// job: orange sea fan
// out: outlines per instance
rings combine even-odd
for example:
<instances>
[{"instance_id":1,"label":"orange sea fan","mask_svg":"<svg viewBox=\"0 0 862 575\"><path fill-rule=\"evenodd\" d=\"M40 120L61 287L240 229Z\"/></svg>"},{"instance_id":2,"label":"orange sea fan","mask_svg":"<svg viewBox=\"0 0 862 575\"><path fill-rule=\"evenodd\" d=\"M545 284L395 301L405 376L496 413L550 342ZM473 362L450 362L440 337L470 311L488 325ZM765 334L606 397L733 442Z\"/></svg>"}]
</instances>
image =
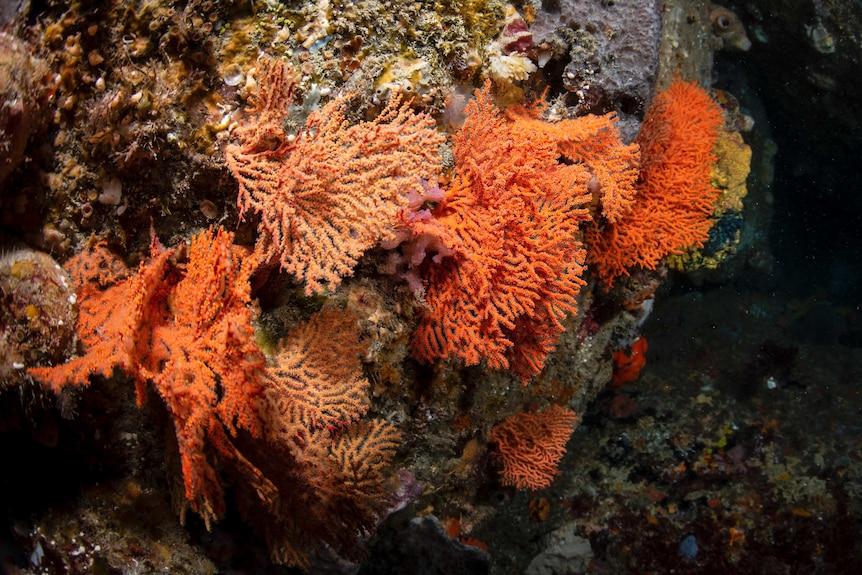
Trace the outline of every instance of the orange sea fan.
<instances>
[{"instance_id":1,"label":"orange sea fan","mask_svg":"<svg viewBox=\"0 0 862 575\"><path fill-rule=\"evenodd\" d=\"M590 190L596 190L601 214L608 222L615 222L626 213L634 201L636 193L635 183L637 179L640 154L637 144L624 144L616 127L617 117L612 113L600 116L590 115L557 122L547 122L539 119L545 105L539 104L531 106L518 106L507 110L505 114L523 128L541 132L552 138L557 144L561 154L569 161L587 166L591 175Z\"/></svg>"},{"instance_id":2,"label":"orange sea fan","mask_svg":"<svg viewBox=\"0 0 862 575\"><path fill-rule=\"evenodd\" d=\"M266 379L263 441L243 445L243 454L250 464L241 468L245 480L237 485L241 512L266 538L276 561L307 567L309 550L325 545L336 549L346 557L359 558L363 554L361 538L370 535L388 503L387 467L399 443L400 435L394 426L382 420L362 418L368 408L368 380L363 376L361 358L364 353L356 317L351 313L336 309L327 309L317 313L287 336L272 361Z\"/></svg>"},{"instance_id":3,"label":"orange sea fan","mask_svg":"<svg viewBox=\"0 0 862 575\"><path fill-rule=\"evenodd\" d=\"M171 261L176 250L162 248L154 238L149 259L141 263L138 272L127 276L123 266L100 245L89 248L70 262L81 299L78 329L86 354L63 365L30 370L36 378L56 392L68 385L87 385L91 374L110 376L116 367L135 380L138 403L144 402L147 383L153 385L171 415L179 448L186 500L208 523L223 514L223 491L214 460L219 455L236 456L230 440L241 428L254 436L260 435L261 423L258 413L265 359L254 341L249 277L256 266L253 255L246 255L232 245L233 234L220 229L204 231L192 238L184 266Z\"/></svg>"},{"instance_id":4,"label":"orange sea fan","mask_svg":"<svg viewBox=\"0 0 862 575\"><path fill-rule=\"evenodd\" d=\"M577 414L567 409L554 405L536 414L520 413L510 416L491 430L489 440L497 444L496 457L502 466L501 480L503 484L522 489L538 490L549 486L558 471L557 467L566 451L565 447L578 421Z\"/></svg>"},{"instance_id":5,"label":"orange sea fan","mask_svg":"<svg viewBox=\"0 0 862 575\"><path fill-rule=\"evenodd\" d=\"M294 330L284 339L268 371L267 400L274 411L270 424L272 433L283 435L299 426L308 429L330 428L337 429L359 419L368 409L368 383L362 372L361 356L365 353L365 346L359 338L356 319L352 314L339 310L324 310L311 317L306 323Z\"/></svg>"},{"instance_id":6,"label":"orange sea fan","mask_svg":"<svg viewBox=\"0 0 862 575\"><path fill-rule=\"evenodd\" d=\"M546 133L529 125L506 119L492 103L488 85L467 107L467 120L454 138L456 175L432 216L454 236L453 255L425 266L428 311L424 313L413 339L413 355L424 362L452 356L471 366L485 360L491 368L508 368L525 381L539 373L549 352L554 348L566 314L576 312L576 296L582 284L584 250L579 240L579 223L589 216L583 205L589 201L587 182L593 177L585 165L560 163L557 142Z\"/></svg>"},{"instance_id":7,"label":"orange sea fan","mask_svg":"<svg viewBox=\"0 0 862 575\"><path fill-rule=\"evenodd\" d=\"M628 269L635 265L654 270L661 259L693 245L702 246L708 237L714 203L720 192L710 184L711 171L716 161L713 151L723 112L704 90L694 83L678 81L657 96L647 113L637 141L641 151L641 159L637 198L630 210L615 222L596 222L587 232L588 260L605 287L610 287L618 277L628 274Z\"/></svg>"},{"instance_id":8,"label":"orange sea fan","mask_svg":"<svg viewBox=\"0 0 862 575\"><path fill-rule=\"evenodd\" d=\"M261 214L260 237L256 250L267 259L280 262L282 268L306 283L306 293L310 295L334 288L347 276L364 253L383 239L389 239L398 214L406 203L405 193L438 175L440 161L438 147L442 140L428 114L415 112L396 95L374 120L349 126L345 114L350 95L339 96L309 115L306 124L293 141L278 140L283 134L273 121L275 115L285 115L284 103L289 100L293 83L283 61L270 62L262 67L260 82L264 89L248 125L237 131L240 142L226 148L226 163L239 184L238 202L241 214L250 210Z\"/></svg>"},{"instance_id":9,"label":"orange sea fan","mask_svg":"<svg viewBox=\"0 0 862 575\"><path fill-rule=\"evenodd\" d=\"M168 260L174 251L160 249L154 244L152 258L141 265L137 274L131 274L124 264L108 250L104 243L100 242L89 246L68 261L66 267L75 286L80 311L76 325L76 331L86 353L58 366L33 368L29 370L34 377L54 392L59 392L66 386L87 386L92 375L111 376L116 367L131 377L137 373L138 359L135 355L135 337L156 319L144 310L163 293L163 283L168 270ZM143 383L139 388L139 402L143 394Z\"/></svg>"}]
</instances>

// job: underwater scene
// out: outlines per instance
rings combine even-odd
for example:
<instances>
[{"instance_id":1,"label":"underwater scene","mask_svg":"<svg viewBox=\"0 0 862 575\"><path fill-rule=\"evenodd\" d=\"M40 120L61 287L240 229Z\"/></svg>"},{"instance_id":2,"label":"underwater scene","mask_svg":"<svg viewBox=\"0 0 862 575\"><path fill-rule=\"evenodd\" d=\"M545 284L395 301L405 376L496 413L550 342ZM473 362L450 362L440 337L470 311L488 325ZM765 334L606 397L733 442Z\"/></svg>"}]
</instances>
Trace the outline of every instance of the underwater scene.
<instances>
[{"instance_id":1,"label":"underwater scene","mask_svg":"<svg viewBox=\"0 0 862 575\"><path fill-rule=\"evenodd\" d=\"M0 575L276 574L373 575L862 574L862 3L856 0L25 0L0 1Z\"/></svg>"}]
</instances>

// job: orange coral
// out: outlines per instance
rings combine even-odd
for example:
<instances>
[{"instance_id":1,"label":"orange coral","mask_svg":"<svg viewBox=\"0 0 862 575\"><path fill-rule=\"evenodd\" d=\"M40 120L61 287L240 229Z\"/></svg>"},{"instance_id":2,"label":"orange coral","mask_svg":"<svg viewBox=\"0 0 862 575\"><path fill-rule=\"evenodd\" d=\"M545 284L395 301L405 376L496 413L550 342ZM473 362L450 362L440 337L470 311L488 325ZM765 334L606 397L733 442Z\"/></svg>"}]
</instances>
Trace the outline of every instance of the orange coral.
<instances>
[{"instance_id":1,"label":"orange coral","mask_svg":"<svg viewBox=\"0 0 862 575\"><path fill-rule=\"evenodd\" d=\"M654 270L661 259L668 255L678 253L693 245L702 246L713 222L710 218L719 192L710 184L710 175L715 162L714 148L722 118L721 110L704 90L695 84L678 81L657 96L647 113L637 142L642 150L637 199L630 210L617 220L595 225L587 234L588 260L605 286L610 287L618 277L628 274L628 269L635 265Z\"/></svg>"},{"instance_id":2,"label":"orange coral","mask_svg":"<svg viewBox=\"0 0 862 575\"><path fill-rule=\"evenodd\" d=\"M288 336L269 369L255 342L252 320L256 311L250 299L249 277L258 264L255 258L232 245L232 234L220 229L202 232L192 239L185 264L176 262L179 250L166 250L153 241L151 258L128 278L126 268L100 244L89 248L68 264L82 300L78 328L88 353L64 365L30 370L32 374L57 391L68 385L87 385L90 374L109 376L116 366L135 379L139 403L143 401L147 382L152 383L171 415L177 439L186 502L208 523L224 514L224 488L219 468L243 479L235 486L244 515L261 529L278 561L307 566L307 548L327 544L351 556L361 555L360 535L370 535L388 502L385 470L401 438L395 428L385 421L362 418L368 407L368 381L362 374L361 357L364 353L355 317L336 310L323 311Z\"/></svg>"},{"instance_id":3,"label":"orange coral","mask_svg":"<svg viewBox=\"0 0 862 575\"><path fill-rule=\"evenodd\" d=\"M337 310L327 310L314 315L311 319L285 338L268 372L270 381L266 393L270 405L279 415L273 420L282 426L287 425L283 432L296 425L311 429L325 427L335 428L353 422L363 415L367 409L367 391L369 384L363 373L359 359L365 352L365 347L358 337L355 318L351 315Z\"/></svg>"},{"instance_id":4,"label":"orange coral","mask_svg":"<svg viewBox=\"0 0 862 575\"><path fill-rule=\"evenodd\" d=\"M138 380L149 379L172 415L180 450L186 497L198 513L215 518L223 513L221 485L210 462L205 458L207 443L232 451L223 430L234 436L240 428L256 436L260 435L259 402L262 395L265 358L255 343L250 296L249 278L256 264L253 257L241 257L240 252L232 246L233 235L220 228L214 235L211 229L192 238L185 273L161 304L164 319L149 332L151 340L147 342L146 333L138 335L140 364ZM145 308L152 314L154 304Z\"/></svg>"},{"instance_id":5,"label":"orange coral","mask_svg":"<svg viewBox=\"0 0 862 575\"><path fill-rule=\"evenodd\" d=\"M489 440L497 444L496 456L502 466L502 483L516 488L536 490L548 487L559 472L557 467L566 451L565 446L578 421L577 415L569 410L555 405L535 414L519 413L511 416L493 428L489 435Z\"/></svg>"},{"instance_id":6,"label":"orange coral","mask_svg":"<svg viewBox=\"0 0 862 575\"><path fill-rule=\"evenodd\" d=\"M361 419L367 409L367 379L363 377L360 357L364 353L355 316L338 310L326 310L314 315L308 323L291 332L273 360L266 392L266 442L248 446L244 451L251 464L249 480L239 486L243 513L266 537L277 561L307 566L307 549L325 543L352 557L361 556L359 536L371 534L387 503L385 470L401 438L395 428L385 421Z\"/></svg>"},{"instance_id":7,"label":"orange coral","mask_svg":"<svg viewBox=\"0 0 862 575\"><path fill-rule=\"evenodd\" d=\"M265 538L276 561L308 568L308 551L326 546L333 548L344 558L361 559L364 554L362 538L372 534L388 505L386 469L399 444L400 436L393 426L382 420L360 420L337 432L334 437L329 430L319 429L299 435L292 441L257 443L242 447L257 475L246 475L247 480L236 484L241 515Z\"/></svg>"},{"instance_id":8,"label":"orange coral","mask_svg":"<svg viewBox=\"0 0 862 575\"><path fill-rule=\"evenodd\" d=\"M585 253L579 239L579 223L588 217L583 205L589 201L587 183L593 176L585 165L559 163L558 142L530 122L507 121L493 105L487 84L467 107L467 120L454 138L456 176L433 215L436 223L450 231L454 255L426 266L428 312L424 313L412 342L414 356L423 361L455 356L471 366L485 359L491 368L508 368L526 381L541 371L547 354L554 348L566 313L575 313Z\"/></svg>"},{"instance_id":9,"label":"orange coral","mask_svg":"<svg viewBox=\"0 0 862 575\"><path fill-rule=\"evenodd\" d=\"M284 137L274 119L285 113L284 104L289 101L293 83L283 61L270 61L262 67L260 82L263 87L255 110L258 126L247 126L237 132L241 144L227 146L226 163L239 183L238 203L242 214L250 210L261 214L259 250L267 259L278 260L283 268L306 283L306 293L312 294L335 288L344 276L349 275L363 253L383 239L389 239L397 216L406 202L404 192L420 186L420 181L432 179L439 171L439 145L442 141L428 115L415 113L395 95L375 120L349 126L344 115L350 95L338 97L309 115L305 128L292 141Z\"/></svg>"},{"instance_id":10,"label":"orange coral","mask_svg":"<svg viewBox=\"0 0 862 575\"><path fill-rule=\"evenodd\" d=\"M158 252L154 245L154 257L148 265L142 265L138 274L126 279L127 271L124 264L109 252L102 242L90 246L67 262L66 267L75 286L80 309L76 327L79 338L87 350L86 354L71 360L62 366L33 368L30 373L53 391L58 392L68 385L87 386L91 375L111 376L116 366L129 375L135 374L136 360L134 356L135 336L142 328L147 318L142 309L160 288L171 252Z\"/></svg>"},{"instance_id":11,"label":"orange coral","mask_svg":"<svg viewBox=\"0 0 862 575\"><path fill-rule=\"evenodd\" d=\"M614 113L600 116L590 115L558 122L544 122L539 117L545 106L538 104L529 107L520 106L507 110L507 116L515 120L523 130L534 130L545 134L556 142L561 153L568 161L585 165L592 176L589 185L590 190L597 192L601 215L610 222L618 221L633 203L636 193L635 185L638 175L639 149L637 144L624 144L615 126L617 119Z\"/></svg>"},{"instance_id":12,"label":"orange coral","mask_svg":"<svg viewBox=\"0 0 862 575\"><path fill-rule=\"evenodd\" d=\"M295 82L288 66L281 60L273 58L261 58L258 62L258 90L253 102L254 107L249 111L256 121L243 123L235 128L234 133L242 143L242 153L246 154L274 150L284 142L286 138L284 131L284 116L293 103ZM229 154L227 160L232 159Z\"/></svg>"},{"instance_id":13,"label":"orange coral","mask_svg":"<svg viewBox=\"0 0 862 575\"><path fill-rule=\"evenodd\" d=\"M100 244L70 261L71 274L80 282L81 311L77 328L87 354L60 366L30 370L33 375L57 392L67 385L86 385L91 374L109 376L116 366L135 379L139 405L144 401L146 384L151 381L172 415L181 457L186 499L207 522L223 513L223 489L208 453L210 445L227 455L234 455L228 436L235 436L240 428L258 436L261 429L258 413L265 358L254 343L248 279L256 264L253 257L244 257L232 245L232 234L220 229L204 231L192 239L185 270L171 263L174 251L161 248L154 239L150 260L141 264L138 273L101 291L99 286L122 276L118 263Z\"/></svg>"}]
</instances>

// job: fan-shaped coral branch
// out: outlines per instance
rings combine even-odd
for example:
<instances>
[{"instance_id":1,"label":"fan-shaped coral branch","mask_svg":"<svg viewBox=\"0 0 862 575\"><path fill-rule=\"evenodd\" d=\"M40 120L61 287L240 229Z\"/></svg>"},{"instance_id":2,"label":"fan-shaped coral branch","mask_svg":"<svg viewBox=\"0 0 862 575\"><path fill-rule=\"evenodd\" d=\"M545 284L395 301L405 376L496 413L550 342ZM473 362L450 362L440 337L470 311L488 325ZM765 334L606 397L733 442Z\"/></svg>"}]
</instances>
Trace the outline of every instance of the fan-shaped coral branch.
<instances>
[{"instance_id":1,"label":"fan-shaped coral branch","mask_svg":"<svg viewBox=\"0 0 862 575\"><path fill-rule=\"evenodd\" d=\"M307 294L335 288L344 276L351 274L359 257L382 239L390 239L396 216L406 202L404 193L433 178L439 170L438 146L443 138L436 133L432 118L414 112L396 95L374 120L349 126L345 116L349 96L340 96L310 115L304 128L293 141L284 140L271 149L261 149L261 143L278 134L275 129L237 131L241 142L226 149L227 164L239 184L238 202L242 213L250 210L261 214L259 251L305 282ZM283 95L260 97L257 110L258 121L270 126L273 113L270 104L282 106L291 83L282 63L271 63L263 68L260 85L281 85L267 88L268 93Z\"/></svg>"},{"instance_id":2,"label":"fan-shaped coral branch","mask_svg":"<svg viewBox=\"0 0 862 575\"><path fill-rule=\"evenodd\" d=\"M337 428L357 420L367 409L367 390L369 383L363 375L360 359L366 349L358 337L355 317L338 310L326 310L314 315L311 319L286 337L268 371L269 381L266 392L269 404L277 413L272 422L274 433L289 433L297 426L310 429L326 427Z\"/></svg>"},{"instance_id":3,"label":"fan-shaped coral branch","mask_svg":"<svg viewBox=\"0 0 862 575\"><path fill-rule=\"evenodd\" d=\"M455 238L452 256L426 266L428 312L424 313L413 339L413 354L424 361L455 356L469 365L485 360L493 368L508 367L525 381L539 372L563 328L561 322L567 313L576 312L576 297L582 283L584 251L579 239L579 223L588 217L583 205L590 201L587 186L593 175L585 164L560 164L558 142L545 130L535 129L533 119L522 121L505 119L492 103L488 85L467 107L467 119L455 138L456 177L432 215Z\"/></svg>"},{"instance_id":4,"label":"fan-shaped coral branch","mask_svg":"<svg viewBox=\"0 0 862 575\"><path fill-rule=\"evenodd\" d=\"M100 245L81 253L71 264L72 275L80 280L81 311L77 328L87 354L64 365L31 370L32 374L56 391L67 385L86 385L90 374L109 376L116 366L135 380L139 405L144 400L146 384L151 381L172 416L180 452L186 500L207 522L223 514L223 489L209 455L211 443L221 450L231 450L229 438L242 428L254 435L260 435L259 404L265 360L254 341L248 279L257 262L232 246L233 235L221 229L204 231L193 238L184 270L170 261L176 253L153 242L151 258L141 264L139 272L101 291L98 285L118 279L122 274L116 260Z\"/></svg>"},{"instance_id":5,"label":"fan-shaped coral branch","mask_svg":"<svg viewBox=\"0 0 862 575\"><path fill-rule=\"evenodd\" d=\"M616 117L613 113L600 116L590 115L557 122L546 122L539 118L545 107L540 103L532 106L520 106L507 110L506 114L517 122L524 130L531 129L545 134L556 142L561 153L568 161L586 166L592 176L588 186L599 201L601 215L608 221L615 222L628 211L635 199L636 191L635 185L638 175L639 149L637 144L624 144L616 128Z\"/></svg>"},{"instance_id":6,"label":"fan-shaped coral branch","mask_svg":"<svg viewBox=\"0 0 862 575\"><path fill-rule=\"evenodd\" d=\"M522 489L527 488L533 490L541 489L549 486L558 471L557 467L566 451L565 446L578 421L577 415L569 410L555 405L535 414L523 413L515 414L493 428L488 438L497 445L496 456L502 466L502 484Z\"/></svg>"},{"instance_id":7,"label":"fan-shaped coral branch","mask_svg":"<svg viewBox=\"0 0 862 575\"><path fill-rule=\"evenodd\" d=\"M702 246L713 222L710 218L719 192L710 182L710 175L715 162L714 148L722 116L721 110L704 90L695 84L678 81L656 97L646 116L637 142L641 149L641 161L637 200L629 211L614 223L597 224L587 232L588 260L606 287L611 286L617 277L628 274L628 269L635 265L654 270L661 259L693 245Z\"/></svg>"}]
</instances>

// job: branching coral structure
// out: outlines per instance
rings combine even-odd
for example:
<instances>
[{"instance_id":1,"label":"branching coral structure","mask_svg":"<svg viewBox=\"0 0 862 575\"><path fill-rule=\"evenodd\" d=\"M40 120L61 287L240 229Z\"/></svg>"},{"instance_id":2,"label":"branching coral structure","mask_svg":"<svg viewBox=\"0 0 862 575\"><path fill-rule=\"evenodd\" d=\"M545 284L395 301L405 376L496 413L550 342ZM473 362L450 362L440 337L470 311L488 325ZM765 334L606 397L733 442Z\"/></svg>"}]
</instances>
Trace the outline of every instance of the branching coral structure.
<instances>
[{"instance_id":1,"label":"branching coral structure","mask_svg":"<svg viewBox=\"0 0 862 575\"><path fill-rule=\"evenodd\" d=\"M633 166L637 160L637 147L623 145L614 128L614 116L590 117L553 124L538 120L539 107L517 108L504 115L493 105L487 85L467 107L467 120L454 138L456 176L433 213L435 226L446 228L454 255L425 265L428 311L424 313L413 339L413 356L428 362L443 358L457 358L470 365L485 361L491 368L507 368L526 382L541 372L546 356L554 349L567 313L576 313L576 298L582 284L585 253L580 240L580 224L589 218L586 206L599 188L609 214L623 213L632 201Z\"/></svg>"},{"instance_id":2,"label":"branching coral structure","mask_svg":"<svg viewBox=\"0 0 862 575\"><path fill-rule=\"evenodd\" d=\"M716 160L714 150L723 113L705 90L693 83L678 81L656 97L647 114L637 141L641 151L641 159L637 198L629 210L620 218L597 223L587 232L588 260L605 286L610 287L618 277L628 274L628 269L637 266L654 269L663 258L671 254L676 254L693 245L702 246L713 223L710 218L720 191L710 183L711 172Z\"/></svg>"},{"instance_id":3,"label":"branching coral structure","mask_svg":"<svg viewBox=\"0 0 862 575\"><path fill-rule=\"evenodd\" d=\"M306 566L308 549L325 543L352 557L361 555L361 536L370 534L388 505L385 469L399 442L399 432L386 421L362 418L368 409L368 381L362 374L362 353L356 318L334 309L320 312L292 332L269 363L255 342L253 320L257 311L250 298L249 277L257 265L256 257L232 245L233 235L220 228L203 232L192 238L185 263L177 262L180 250L166 249L153 240L151 257L133 274L102 244L93 245L66 264L70 275L77 284L82 308L77 327L87 353L60 366L31 369L30 373L56 392L68 386L87 386L92 375L110 377L116 368L135 379L139 404L144 400L147 384L151 384L164 402L175 428L183 480L181 518L188 505L209 524L224 515L225 472L236 478L240 506L249 522L260 528L278 561Z\"/></svg>"},{"instance_id":4,"label":"branching coral structure","mask_svg":"<svg viewBox=\"0 0 862 575\"><path fill-rule=\"evenodd\" d=\"M558 472L557 467L566 451L565 447L578 421L577 415L573 411L554 405L538 413L519 413L511 416L493 428L488 439L497 445L496 457L502 467L501 484L523 489L539 490L548 487Z\"/></svg>"},{"instance_id":5,"label":"branching coral structure","mask_svg":"<svg viewBox=\"0 0 862 575\"><path fill-rule=\"evenodd\" d=\"M325 309L290 333L271 362L265 396L265 440L244 446L243 451L252 465L244 469L245 476L238 486L241 510L249 522L261 531L278 562L307 566L307 549L327 544L348 557L362 557L361 538L371 535L388 504L385 469L401 438L393 426L382 420L362 418L368 408L368 381L362 374L361 357L365 348L360 342L356 318L341 310Z\"/></svg>"},{"instance_id":6,"label":"branching coral structure","mask_svg":"<svg viewBox=\"0 0 862 575\"><path fill-rule=\"evenodd\" d=\"M227 148L225 161L239 184L238 202L242 213L252 211L261 214L259 250L267 259L280 262L282 268L306 283L306 293L310 294L337 287L344 276L350 275L359 257L382 240L391 239L396 218L407 201L404 194L436 176L439 171L439 145L442 141L430 116L413 112L396 94L375 120L349 125L345 117L350 95L337 97L308 117L306 125L294 139L285 137L280 125L292 93L292 80L284 62L277 60L264 60L260 80L261 92L247 125L236 132L240 142Z\"/></svg>"},{"instance_id":7,"label":"branching coral structure","mask_svg":"<svg viewBox=\"0 0 862 575\"><path fill-rule=\"evenodd\" d=\"M617 117L613 114L583 116L557 122L547 122L539 118L545 107L542 102L529 106L519 106L508 109L505 113L525 130L531 129L545 134L556 142L560 152L567 161L585 166L593 176L587 184L600 213L607 221L614 222L621 218L630 208L635 200L640 154L638 144L624 144L616 127Z\"/></svg>"},{"instance_id":8,"label":"branching coral structure","mask_svg":"<svg viewBox=\"0 0 862 575\"><path fill-rule=\"evenodd\" d=\"M147 383L153 385L172 416L181 459L186 501L208 522L224 514L223 488L215 469L212 448L233 455L232 438L242 429L256 437L263 431L258 406L262 398L265 357L254 342L249 277L256 265L253 255L245 256L231 244L233 236L222 229L203 231L192 239L184 266L172 262L176 252L153 241L150 260L142 263L138 272L122 279L127 272L118 260L98 244L76 256L68 265L73 280L77 282L81 308L77 328L87 353L63 365L29 370L32 374L56 392L68 385L88 385L90 375L99 374L108 378L116 367L135 380L139 405L144 401Z\"/></svg>"}]
</instances>

